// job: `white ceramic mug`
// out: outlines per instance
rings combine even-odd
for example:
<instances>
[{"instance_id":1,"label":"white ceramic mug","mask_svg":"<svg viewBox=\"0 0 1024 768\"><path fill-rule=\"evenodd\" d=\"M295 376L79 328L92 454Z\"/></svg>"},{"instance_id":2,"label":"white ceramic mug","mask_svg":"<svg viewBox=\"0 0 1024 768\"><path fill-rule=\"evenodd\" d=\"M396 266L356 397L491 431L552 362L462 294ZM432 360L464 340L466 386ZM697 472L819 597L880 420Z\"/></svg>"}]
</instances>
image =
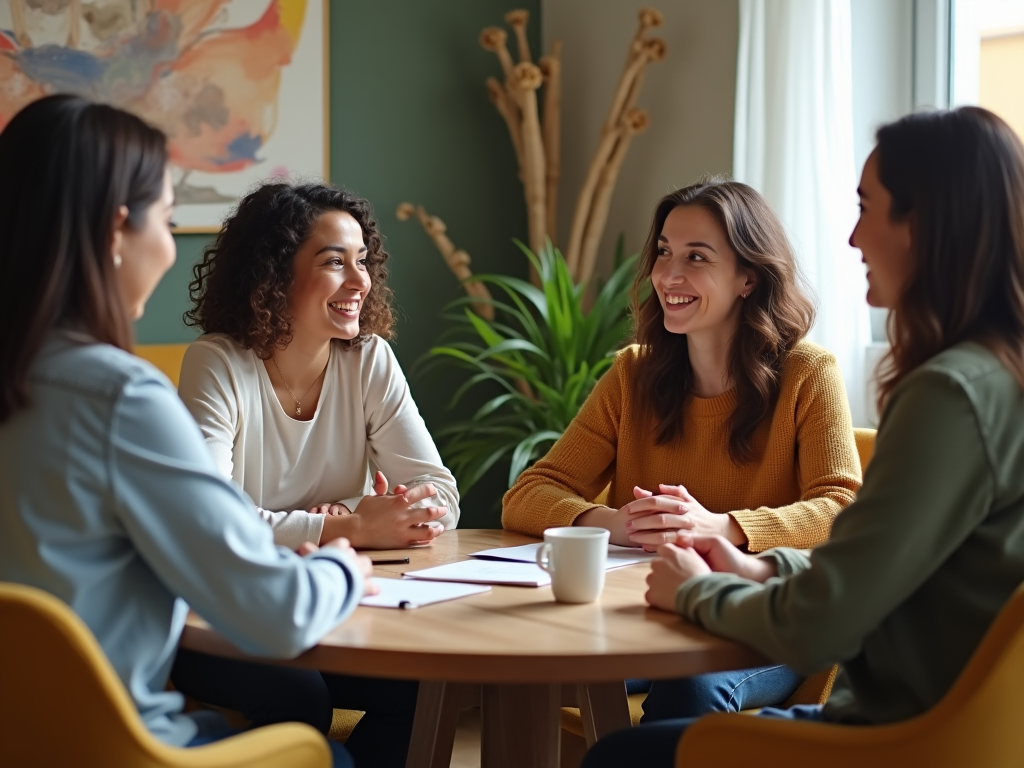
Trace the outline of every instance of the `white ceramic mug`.
<instances>
[{"instance_id":1,"label":"white ceramic mug","mask_svg":"<svg viewBox=\"0 0 1024 768\"><path fill-rule=\"evenodd\" d=\"M536 559L539 567L551 574L553 595L557 601L569 603L586 603L595 601L603 589L610 532L606 529L593 527L558 527L544 530L544 542L538 550Z\"/></svg>"}]
</instances>

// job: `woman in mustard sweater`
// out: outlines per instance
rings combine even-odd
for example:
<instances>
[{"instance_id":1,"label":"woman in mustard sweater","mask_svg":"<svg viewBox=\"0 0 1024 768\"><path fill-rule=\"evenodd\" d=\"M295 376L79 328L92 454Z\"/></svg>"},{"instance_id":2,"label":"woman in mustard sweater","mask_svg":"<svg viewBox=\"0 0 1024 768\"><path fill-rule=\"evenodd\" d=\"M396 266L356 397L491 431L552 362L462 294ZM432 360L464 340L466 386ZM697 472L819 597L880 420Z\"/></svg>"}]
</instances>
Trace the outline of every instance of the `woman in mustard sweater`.
<instances>
[{"instance_id":1,"label":"woman in mustard sweater","mask_svg":"<svg viewBox=\"0 0 1024 768\"><path fill-rule=\"evenodd\" d=\"M503 499L503 527L539 537L547 527L573 525L599 526L610 530L612 543L651 549L675 538L680 531L721 536L753 553L779 546L810 548L827 538L834 517L855 498L861 477L844 385L834 356L804 339L814 319L813 305L799 287L797 265L781 224L760 195L745 184L712 179L678 190L659 201L641 260L633 296L641 297L649 280L652 290L644 301L634 300L637 344L623 350L549 454L523 473ZM645 704L645 721L780 703L796 688L801 678L783 665L655 683ZM592 501L608 486L607 503Z\"/></svg>"}]
</instances>

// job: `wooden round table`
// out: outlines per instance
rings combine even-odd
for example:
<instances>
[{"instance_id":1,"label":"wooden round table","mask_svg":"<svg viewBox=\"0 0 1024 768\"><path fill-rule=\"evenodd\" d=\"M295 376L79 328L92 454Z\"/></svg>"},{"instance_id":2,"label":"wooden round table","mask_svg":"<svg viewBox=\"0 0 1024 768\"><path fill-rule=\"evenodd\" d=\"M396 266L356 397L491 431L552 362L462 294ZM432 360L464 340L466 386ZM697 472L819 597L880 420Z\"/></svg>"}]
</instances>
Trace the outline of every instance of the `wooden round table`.
<instances>
[{"instance_id":1,"label":"wooden round table","mask_svg":"<svg viewBox=\"0 0 1024 768\"><path fill-rule=\"evenodd\" d=\"M579 703L589 741L629 723L623 681L628 678L664 679L760 665L767 661L749 647L709 634L675 615L646 607L643 597L649 565L635 565L608 571L604 590L597 603L567 606L553 601L550 588L494 586L490 592L410 610L361 607L313 648L293 660L271 662L347 674L421 680L409 767L446 767L459 709L479 703L482 708L482 767L513 766L558 767L560 707L565 703ZM369 553L375 559L409 556L409 565L382 565L375 568L375 578L400 578L403 572L466 559L475 550L535 542L535 538L498 530L456 530L444 533L429 548ZM181 647L227 657L248 658L197 616L191 615L182 637Z\"/></svg>"}]
</instances>

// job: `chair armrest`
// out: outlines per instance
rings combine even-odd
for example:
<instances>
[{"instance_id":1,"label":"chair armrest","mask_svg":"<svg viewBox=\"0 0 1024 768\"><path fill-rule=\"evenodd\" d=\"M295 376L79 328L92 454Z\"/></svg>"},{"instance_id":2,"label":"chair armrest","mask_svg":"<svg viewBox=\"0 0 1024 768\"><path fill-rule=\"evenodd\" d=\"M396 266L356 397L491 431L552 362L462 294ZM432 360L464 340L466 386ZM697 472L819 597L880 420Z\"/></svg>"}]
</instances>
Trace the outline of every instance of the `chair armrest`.
<instances>
[{"instance_id":1,"label":"chair armrest","mask_svg":"<svg viewBox=\"0 0 1024 768\"><path fill-rule=\"evenodd\" d=\"M330 768L333 760L325 736L311 726L297 723L283 723L258 728L208 745L183 749L177 749L160 745L161 750L170 753L162 756L166 765L176 768L279 768L286 765L290 768Z\"/></svg>"}]
</instances>

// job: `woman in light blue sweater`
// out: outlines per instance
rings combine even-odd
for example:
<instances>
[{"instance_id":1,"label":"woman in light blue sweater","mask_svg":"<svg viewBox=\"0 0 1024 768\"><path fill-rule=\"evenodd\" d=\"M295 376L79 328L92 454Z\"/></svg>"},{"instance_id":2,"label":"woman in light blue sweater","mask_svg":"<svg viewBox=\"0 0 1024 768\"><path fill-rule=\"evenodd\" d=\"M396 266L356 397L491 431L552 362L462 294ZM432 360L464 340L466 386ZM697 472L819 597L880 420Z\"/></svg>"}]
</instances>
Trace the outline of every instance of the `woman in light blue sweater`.
<instances>
[{"instance_id":1,"label":"woman in light blue sweater","mask_svg":"<svg viewBox=\"0 0 1024 768\"><path fill-rule=\"evenodd\" d=\"M156 737L175 746L193 746L222 738L230 733L222 719L184 714L182 695L164 690L189 605L239 648L256 655L288 659L308 648L350 614L369 585L370 564L340 539L319 548L304 544L302 555L274 546L271 529L259 519L250 500L218 472L199 431L165 376L131 354L131 324L176 256L169 223L173 200L164 134L124 111L71 96L50 96L27 106L0 133L0 323L0 484L0 579L42 588L67 602L92 630L136 704L143 722ZM336 766L352 766L344 747L332 742Z\"/></svg>"},{"instance_id":2,"label":"woman in light blue sweater","mask_svg":"<svg viewBox=\"0 0 1024 768\"><path fill-rule=\"evenodd\" d=\"M868 303L891 310L888 328L891 350L881 373L881 419L874 456L856 500L836 517L829 539L808 554L785 547L747 556L720 537L684 536L660 549L649 578L648 602L759 650L768 658L807 674L840 663L840 672L826 705L761 710L762 716L858 724L888 723L909 719L935 706L956 680L1002 607L1024 578L1024 144L1000 118L980 108L963 108L952 112L917 113L878 130L878 145L866 162L859 189L862 214L850 239L868 267ZM690 721L675 719L616 733L597 743L584 761L585 768L642 763L653 768L674 766L676 745Z\"/></svg>"}]
</instances>

